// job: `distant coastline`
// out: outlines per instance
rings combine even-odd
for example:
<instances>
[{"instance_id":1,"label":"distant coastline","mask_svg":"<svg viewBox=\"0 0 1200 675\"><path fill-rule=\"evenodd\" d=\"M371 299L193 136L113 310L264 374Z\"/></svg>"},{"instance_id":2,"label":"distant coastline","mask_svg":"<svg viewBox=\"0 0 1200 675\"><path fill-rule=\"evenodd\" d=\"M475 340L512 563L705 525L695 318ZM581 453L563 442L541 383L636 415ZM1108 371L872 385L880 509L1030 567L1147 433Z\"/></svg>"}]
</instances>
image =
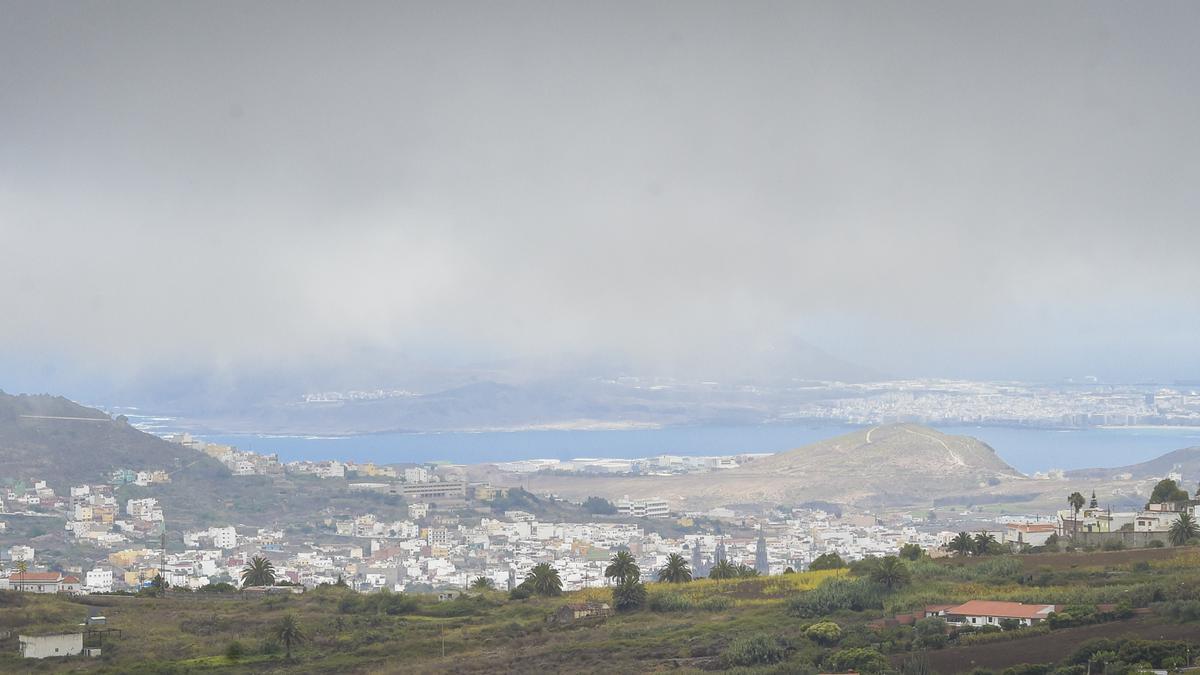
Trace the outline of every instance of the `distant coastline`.
<instances>
[{"instance_id":1,"label":"distant coastline","mask_svg":"<svg viewBox=\"0 0 1200 675\"><path fill-rule=\"evenodd\" d=\"M283 461L335 459L384 463L420 463L442 461L461 464L495 463L520 460L597 458L625 459L663 455L707 456L781 452L872 425L771 425L711 425L626 429L529 429L498 431L390 432L340 436L194 433L199 438L262 453L277 453ZM1151 459L1170 451L1200 444L1200 427L1092 427L1079 429L1020 426L944 425L934 427L946 433L976 437L995 449L1000 457L1023 473L1121 466ZM161 435L170 430L154 429Z\"/></svg>"}]
</instances>

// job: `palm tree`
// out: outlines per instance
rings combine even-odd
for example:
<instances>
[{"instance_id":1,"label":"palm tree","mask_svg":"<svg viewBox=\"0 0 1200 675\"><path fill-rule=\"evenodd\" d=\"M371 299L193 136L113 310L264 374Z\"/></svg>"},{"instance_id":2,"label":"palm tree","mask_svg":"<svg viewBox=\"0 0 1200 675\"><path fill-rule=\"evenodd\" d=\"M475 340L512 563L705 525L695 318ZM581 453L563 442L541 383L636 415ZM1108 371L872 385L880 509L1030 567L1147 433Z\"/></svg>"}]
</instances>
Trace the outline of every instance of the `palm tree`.
<instances>
[{"instance_id":1,"label":"palm tree","mask_svg":"<svg viewBox=\"0 0 1200 675\"><path fill-rule=\"evenodd\" d=\"M734 578L738 576L738 571L736 566L726 560L721 560L709 570L708 578L717 580Z\"/></svg>"},{"instance_id":2,"label":"palm tree","mask_svg":"<svg viewBox=\"0 0 1200 675\"><path fill-rule=\"evenodd\" d=\"M974 541L969 533L964 531L957 534L950 542L947 547L951 552L955 552L960 556L966 556L971 554L974 550Z\"/></svg>"},{"instance_id":3,"label":"palm tree","mask_svg":"<svg viewBox=\"0 0 1200 675\"><path fill-rule=\"evenodd\" d=\"M640 569L631 553L627 551L620 551L611 558L610 563L604 571L604 576L608 579L612 579L618 583L622 583L631 579L635 581L640 579Z\"/></svg>"},{"instance_id":4,"label":"palm tree","mask_svg":"<svg viewBox=\"0 0 1200 675\"><path fill-rule=\"evenodd\" d=\"M979 532L974 536L972 544L974 552L978 555L984 555L988 554L993 545L997 543L995 536L989 533L983 532Z\"/></svg>"},{"instance_id":5,"label":"palm tree","mask_svg":"<svg viewBox=\"0 0 1200 675\"><path fill-rule=\"evenodd\" d=\"M562 594L562 583L558 571L545 562L535 566L528 574L523 582L534 594L546 596L557 596Z\"/></svg>"},{"instance_id":6,"label":"palm tree","mask_svg":"<svg viewBox=\"0 0 1200 675\"><path fill-rule=\"evenodd\" d=\"M24 584L25 576L28 570L28 563L23 559L18 561L16 567L18 575L18 583L21 591L25 591Z\"/></svg>"},{"instance_id":7,"label":"palm tree","mask_svg":"<svg viewBox=\"0 0 1200 675\"><path fill-rule=\"evenodd\" d=\"M644 585L635 577L628 577L613 587L613 606L618 611L626 611L635 610L645 605L647 593Z\"/></svg>"},{"instance_id":8,"label":"palm tree","mask_svg":"<svg viewBox=\"0 0 1200 675\"><path fill-rule=\"evenodd\" d=\"M688 562L679 553L673 553L669 555L665 565L658 572L658 579L661 582L674 583L683 583L692 581L692 575Z\"/></svg>"},{"instance_id":9,"label":"palm tree","mask_svg":"<svg viewBox=\"0 0 1200 675\"><path fill-rule=\"evenodd\" d=\"M473 580L470 585L470 590L479 591L484 591L495 590L495 584L493 580L487 577L481 576Z\"/></svg>"},{"instance_id":10,"label":"palm tree","mask_svg":"<svg viewBox=\"0 0 1200 675\"><path fill-rule=\"evenodd\" d=\"M307 640L307 636L300 627L294 614L289 613L283 617L274 629L274 637L280 642L284 644L286 651L286 657L290 660L292 646L300 644Z\"/></svg>"},{"instance_id":11,"label":"palm tree","mask_svg":"<svg viewBox=\"0 0 1200 675\"><path fill-rule=\"evenodd\" d=\"M276 576L274 567L270 560L262 556L254 556L246 565L243 569L241 575L241 579L243 587L260 586L270 586L274 585Z\"/></svg>"},{"instance_id":12,"label":"palm tree","mask_svg":"<svg viewBox=\"0 0 1200 675\"><path fill-rule=\"evenodd\" d=\"M1069 495L1067 499L1068 503L1072 508L1074 513L1073 526L1073 538L1077 535L1078 527L1078 515L1080 511L1086 503L1086 499L1080 492L1076 491Z\"/></svg>"},{"instance_id":13,"label":"palm tree","mask_svg":"<svg viewBox=\"0 0 1200 675\"><path fill-rule=\"evenodd\" d=\"M897 556L885 556L875 565L871 572L871 577L873 581L882 585L891 590L896 587L906 585L910 580L910 573L905 564Z\"/></svg>"},{"instance_id":14,"label":"palm tree","mask_svg":"<svg viewBox=\"0 0 1200 675\"><path fill-rule=\"evenodd\" d=\"M1200 537L1200 526L1192 515L1183 511L1179 517L1169 528L1169 538L1172 544L1176 546L1181 546L1189 544L1191 540Z\"/></svg>"},{"instance_id":15,"label":"palm tree","mask_svg":"<svg viewBox=\"0 0 1200 675\"><path fill-rule=\"evenodd\" d=\"M736 567L737 576L746 578L759 576L759 571L745 564L741 564Z\"/></svg>"}]
</instances>

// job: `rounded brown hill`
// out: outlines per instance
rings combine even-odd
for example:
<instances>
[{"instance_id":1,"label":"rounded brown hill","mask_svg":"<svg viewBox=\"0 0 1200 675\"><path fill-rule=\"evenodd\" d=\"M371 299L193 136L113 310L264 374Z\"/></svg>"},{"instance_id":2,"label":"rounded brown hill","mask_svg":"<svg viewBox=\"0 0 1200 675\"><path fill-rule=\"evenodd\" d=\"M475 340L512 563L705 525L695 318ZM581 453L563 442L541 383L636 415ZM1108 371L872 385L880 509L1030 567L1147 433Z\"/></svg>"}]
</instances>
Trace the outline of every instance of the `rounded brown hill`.
<instances>
[{"instance_id":1,"label":"rounded brown hill","mask_svg":"<svg viewBox=\"0 0 1200 675\"><path fill-rule=\"evenodd\" d=\"M1024 477L1000 458L990 446L972 437L948 435L920 425L894 424L861 430L754 461L736 470L705 477L722 486L721 493L732 490L726 497L756 495L761 498L746 501L799 502L818 499L849 503L862 501L919 502L932 496L972 490Z\"/></svg>"},{"instance_id":2,"label":"rounded brown hill","mask_svg":"<svg viewBox=\"0 0 1200 675\"><path fill-rule=\"evenodd\" d=\"M519 480L530 489L581 498L595 494L659 497L670 500L674 507L689 510L741 503L795 504L817 500L849 504L922 504L940 496L970 493L1009 481L1026 480L1024 476L1002 460L990 446L972 437L948 435L920 425L900 424L868 428L752 461L736 469L675 476L614 476L610 477L522 476Z\"/></svg>"}]
</instances>

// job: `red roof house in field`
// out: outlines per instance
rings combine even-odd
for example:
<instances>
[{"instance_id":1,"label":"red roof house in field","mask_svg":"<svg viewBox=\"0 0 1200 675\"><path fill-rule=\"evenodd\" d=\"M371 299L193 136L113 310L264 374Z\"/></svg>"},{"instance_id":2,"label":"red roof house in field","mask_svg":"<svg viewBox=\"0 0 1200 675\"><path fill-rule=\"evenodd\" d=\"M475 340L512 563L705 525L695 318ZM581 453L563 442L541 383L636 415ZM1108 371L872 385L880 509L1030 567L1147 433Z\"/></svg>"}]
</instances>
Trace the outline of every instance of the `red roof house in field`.
<instances>
[{"instance_id":1,"label":"red roof house in field","mask_svg":"<svg viewBox=\"0 0 1200 675\"><path fill-rule=\"evenodd\" d=\"M1030 625L1045 620L1052 613L1058 611L1059 606L1001 601L972 600L962 604L948 607L938 606L927 608L927 616L942 616L948 623L969 626L999 625L1002 620L1015 620L1024 625Z\"/></svg>"}]
</instances>

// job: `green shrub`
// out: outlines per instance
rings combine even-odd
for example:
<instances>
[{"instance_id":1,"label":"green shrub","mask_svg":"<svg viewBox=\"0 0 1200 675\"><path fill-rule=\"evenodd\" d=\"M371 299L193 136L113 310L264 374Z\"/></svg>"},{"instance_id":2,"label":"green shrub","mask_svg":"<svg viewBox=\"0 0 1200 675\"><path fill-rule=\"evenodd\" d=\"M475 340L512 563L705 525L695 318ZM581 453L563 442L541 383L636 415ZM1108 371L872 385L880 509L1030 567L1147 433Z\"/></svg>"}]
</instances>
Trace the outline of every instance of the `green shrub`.
<instances>
[{"instance_id":1,"label":"green shrub","mask_svg":"<svg viewBox=\"0 0 1200 675\"><path fill-rule=\"evenodd\" d=\"M819 644L826 645L836 644L840 639L842 635L841 627L837 623L830 621L822 621L809 626L804 632L805 636Z\"/></svg>"},{"instance_id":2,"label":"green shrub","mask_svg":"<svg viewBox=\"0 0 1200 675\"><path fill-rule=\"evenodd\" d=\"M783 660L786 654L786 648L782 645L775 638L763 635L739 639L732 642L724 653L724 660L728 666L749 666L776 663Z\"/></svg>"},{"instance_id":3,"label":"green shrub","mask_svg":"<svg viewBox=\"0 0 1200 675\"><path fill-rule=\"evenodd\" d=\"M236 661L245 655L245 646L240 642L236 640L230 642L226 649L225 654L226 658L232 661Z\"/></svg>"},{"instance_id":4,"label":"green shrub","mask_svg":"<svg viewBox=\"0 0 1200 675\"><path fill-rule=\"evenodd\" d=\"M814 618L826 616L840 610L862 611L869 609L882 609L884 593L876 584L864 579L849 580L841 579L831 579L816 588L793 597L787 603L787 613L804 618Z\"/></svg>"},{"instance_id":5,"label":"green shrub","mask_svg":"<svg viewBox=\"0 0 1200 675\"><path fill-rule=\"evenodd\" d=\"M1160 615L1169 617L1171 620L1179 622L1188 622L1200 620L1200 601L1194 600L1180 600L1176 601L1154 603L1152 606L1154 612Z\"/></svg>"},{"instance_id":6,"label":"green shrub","mask_svg":"<svg viewBox=\"0 0 1200 675\"><path fill-rule=\"evenodd\" d=\"M613 597L613 606L616 611L632 611L640 608L646 604L647 593L644 584L631 578L626 581L615 586L612 591Z\"/></svg>"},{"instance_id":7,"label":"green shrub","mask_svg":"<svg viewBox=\"0 0 1200 675\"><path fill-rule=\"evenodd\" d=\"M810 571L838 569L845 567L845 561L835 552L830 552L817 557L809 566Z\"/></svg>"},{"instance_id":8,"label":"green shrub","mask_svg":"<svg viewBox=\"0 0 1200 675\"><path fill-rule=\"evenodd\" d=\"M981 631L959 634L955 641L958 646L967 646L1009 641L1048 633L1052 630L1048 623L1039 624L1008 631L1001 631L994 627L989 631Z\"/></svg>"},{"instance_id":9,"label":"green shrub","mask_svg":"<svg viewBox=\"0 0 1200 675\"><path fill-rule=\"evenodd\" d=\"M889 665L887 659L875 649L867 647L859 647L855 648L845 649L833 653L826 658L825 663L828 668L837 672L843 672L852 671L868 673L876 673L884 671Z\"/></svg>"}]
</instances>

